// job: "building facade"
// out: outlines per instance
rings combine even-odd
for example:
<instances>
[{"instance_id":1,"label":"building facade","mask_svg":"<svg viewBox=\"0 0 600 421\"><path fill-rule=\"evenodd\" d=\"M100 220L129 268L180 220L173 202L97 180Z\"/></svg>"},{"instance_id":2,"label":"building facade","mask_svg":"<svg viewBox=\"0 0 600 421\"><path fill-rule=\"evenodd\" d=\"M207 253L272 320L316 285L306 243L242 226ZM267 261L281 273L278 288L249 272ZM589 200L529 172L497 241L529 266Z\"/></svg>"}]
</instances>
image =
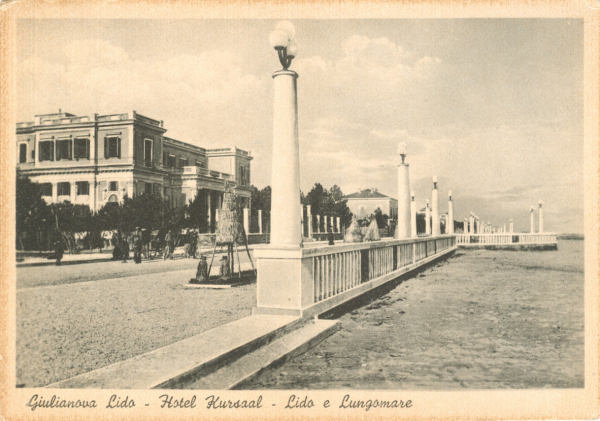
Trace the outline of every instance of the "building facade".
<instances>
[{"instance_id":1,"label":"building facade","mask_svg":"<svg viewBox=\"0 0 600 421\"><path fill-rule=\"evenodd\" d=\"M207 149L167 137L163 122L143 116L135 112L105 115L79 116L59 111L59 113L36 115L34 121L17 123L17 170L19 176L24 176L41 185L43 198L49 203L68 201L75 204L87 205L95 212L108 202L120 202L125 196L132 197L137 194L152 193L158 194L169 201L173 207L182 206L200 194L206 204L213 226L216 211L220 206L226 182L231 183L237 194L243 198L245 206L250 207L251 157L248 152L235 148Z\"/></svg>"},{"instance_id":2,"label":"building facade","mask_svg":"<svg viewBox=\"0 0 600 421\"><path fill-rule=\"evenodd\" d=\"M383 213L393 219L397 219L398 205L396 199L381 193L374 189L365 189L358 192L350 194L343 198L347 201L347 205L351 212L359 219L366 217L374 213L378 207Z\"/></svg>"}]
</instances>

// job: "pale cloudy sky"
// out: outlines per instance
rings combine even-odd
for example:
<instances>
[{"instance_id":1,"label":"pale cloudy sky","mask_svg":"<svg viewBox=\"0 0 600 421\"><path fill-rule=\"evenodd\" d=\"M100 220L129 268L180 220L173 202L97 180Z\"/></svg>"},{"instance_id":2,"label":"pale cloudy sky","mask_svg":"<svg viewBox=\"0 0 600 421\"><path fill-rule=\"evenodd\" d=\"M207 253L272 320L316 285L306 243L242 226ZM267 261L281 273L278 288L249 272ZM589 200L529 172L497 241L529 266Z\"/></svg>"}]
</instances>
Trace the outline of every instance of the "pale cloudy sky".
<instances>
[{"instance_id":1,"label":"pale cloudy sky","mask_svg":"<svg viewBox=\"0 0 600 421\"><path fill-rule=\"evenodd\" d=\"M412 183L420 207L429 193L431 175L437 174L443 198L449 188L454 192L456 220L473 210L486 221L499 224L513 217L517 229L528 230L528 206L545 201L545 228L559 232L582 232L583 70L582 21L561 19L445 20L294 20L300 52L291 67L298 72L299 119L302 187L306 192L314 182L339 185L346 194L368 186L394 196L396 189L396 144L402 140L407 141ZM268 35L277 21L265 20L62 20L20 20L18 44L18 121L32 120L34 114L63 110L76 114L113 113L131 110L165 121L169 136L206 147L233 146L251 150L254 155L252 181L256 186L268 185L271 176L272 72L280 67L275 53L268 45ZM440 211L447 210L444 199Z\"/></svg>"}]
</instances>

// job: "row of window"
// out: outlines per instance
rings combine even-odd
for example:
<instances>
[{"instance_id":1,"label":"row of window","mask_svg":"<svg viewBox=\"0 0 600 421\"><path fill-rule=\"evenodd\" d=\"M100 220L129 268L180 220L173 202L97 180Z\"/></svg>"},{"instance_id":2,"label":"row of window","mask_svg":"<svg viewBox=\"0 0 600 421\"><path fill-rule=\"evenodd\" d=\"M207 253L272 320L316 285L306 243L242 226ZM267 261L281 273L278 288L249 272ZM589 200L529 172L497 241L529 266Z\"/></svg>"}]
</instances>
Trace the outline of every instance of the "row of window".
<instances>
[{"instance_id":1,"label":"row of window","mask_svg":"<svg viewBox=\"0 0 600 421\"><path fill-rule=\"evenodd\" d=\"M71 196L71 183L67 182L60 182L56 184L57 188L57 196ZM89 185L90 183L86 181L80 181L75 183L76 195L89 195L90 187ZM53 183L40 183L40 191L42 196L52 196L53 190Z\"/></svg>"},{"instance_id":2,"label":"row of window","mask_svg":"<svg viewBox=\"0 0 600 421\"><path fill-rule=\"evenodd\" d=\"M90 143L88 138L76 138L73 140L69 139L53 141L39 141L39 161L53 161L79 159L90 159ZM116 136L104 138L104 158L121 158L121 138ZM189 160L183 157L177 158L173 155L165 152L163 155L163 166L173 168L182 168L189 165ZM144 139L144 164L149 167L152 166L153 156L153 141L150 139ZM27 160L27 145L21 143L19 153L19 162L24 164ZM203 167L204 166L200 161L196 161L194 165ZM34 151L32 151L32 159L34 159Z\"/></svg>"},{"instance_id":3,"label":"row of window","mask_svg":"<svg viewBox=\"0 0 600 421\"><path fill-rule=\"evenodd\" d=\"M163 152L163 166L167 168L182 168L190 165L189 159L185 157L181 157L177 158L175 155L167 153L168 152ZM196 160L195 165L199 167L206 167L202 162Z\"/></svg>"},{"instance_id":4,"label":"row of window","mask_svg":"<svg viewBox=\"0 0 600 421\"><path fill-rule=\"evenodd\" d=\"M71 196L71 182L60 182L56 184L57 188L57 196ZM90 189L90 183L87 181L79 181L75 183L76 195L89 195ZM53 190L53 183L40 183L40 191L42 196L52 196ZM118 181L110 181L108 184L108 190L112 192L118 191Z\"/></svg>"}]
</instances>

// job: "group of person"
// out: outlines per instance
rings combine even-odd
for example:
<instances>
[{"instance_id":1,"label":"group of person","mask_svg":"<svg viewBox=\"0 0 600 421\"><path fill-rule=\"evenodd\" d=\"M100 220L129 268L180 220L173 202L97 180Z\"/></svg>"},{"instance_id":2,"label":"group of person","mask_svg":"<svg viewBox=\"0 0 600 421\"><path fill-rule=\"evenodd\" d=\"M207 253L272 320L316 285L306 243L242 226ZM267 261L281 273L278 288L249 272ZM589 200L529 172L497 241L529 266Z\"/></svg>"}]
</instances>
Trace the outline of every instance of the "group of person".
<instances>
[{"instance_id":1,"label":"group of person","mask_svg":"<svg viewBox=\"0 0 600 421\"><path fill-rule=\"evenodd\" d=\"M145 247L150 247L150 242L147 236L148 232L144 233L140 227L136 227L135 230L129 237L120 230L115 231L112 236L113 252L113 260L121 260L126 263L130 256L130 251L133 250L133 259L135 263L141 263L142 257ZM175 246L175 236L172 230L170 230L165 234L164 241L164 246L162 250L162 255L164 260L173 258Z\"/></svg>"}]
</instances>

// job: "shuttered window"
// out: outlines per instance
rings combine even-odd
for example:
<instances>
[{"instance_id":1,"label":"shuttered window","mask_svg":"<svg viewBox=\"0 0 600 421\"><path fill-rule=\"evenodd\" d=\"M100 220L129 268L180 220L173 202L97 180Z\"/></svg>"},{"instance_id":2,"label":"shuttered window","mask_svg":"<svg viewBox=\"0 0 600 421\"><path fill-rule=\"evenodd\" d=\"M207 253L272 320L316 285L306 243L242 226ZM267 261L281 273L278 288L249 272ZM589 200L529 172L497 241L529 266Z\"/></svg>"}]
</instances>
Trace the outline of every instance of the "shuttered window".
<instances>
[{"instance_id":1,"label":"shuttered window","mask_svg":"<svg viewBox=\"0 0 600 421\"><path fill-rule=\"evenodd\" d=\"M105 158L121 158L121 141L120 137L114 136L110 137L105 137L104 148L105 155L104 153Z\"/></svg>"},{"instance_id":2,"label":"shuttered window","mask_svg":"<svg viewBox=\"0 0 600 421\"><path fill-rule=\"evenodd\" d=\"M76 138L74 141L74 158L77 159L89 159L90 155L89 154L89 139L85 138Z\"/></svg>"}]
</instances>

